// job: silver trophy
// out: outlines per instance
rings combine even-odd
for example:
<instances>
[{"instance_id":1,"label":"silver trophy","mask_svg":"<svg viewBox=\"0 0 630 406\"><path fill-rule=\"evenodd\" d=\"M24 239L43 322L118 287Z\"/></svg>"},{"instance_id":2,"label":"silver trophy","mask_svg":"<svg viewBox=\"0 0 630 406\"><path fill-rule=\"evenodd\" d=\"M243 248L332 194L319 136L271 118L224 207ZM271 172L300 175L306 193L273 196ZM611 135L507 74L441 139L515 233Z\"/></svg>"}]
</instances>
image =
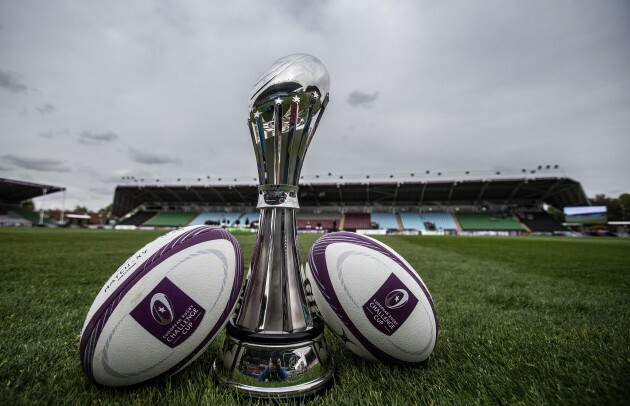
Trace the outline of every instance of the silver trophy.
<instances>
[{"instance_id":1,"label":"silver trophy","mask_svg":"<svg viewBox=\"0 0 630 406\"><path fill-rule=\"evenodd\" d=\"M297 237L295 212L298 208L298 183L305 155L329 99L329 74L323 63L311 55L295 54L278 60L262 75L254 87L250 100L248 125L250 130L259 172L258 205L260 212L258 233L249 273L235 317L228 323L223 347L213 366L214 373L220 381L254 397L286 398L307 396L323 389L331 382L334 366L325 342L323 322L312 314L301 275L301 263Z\"/></svg>"}]
</instances>

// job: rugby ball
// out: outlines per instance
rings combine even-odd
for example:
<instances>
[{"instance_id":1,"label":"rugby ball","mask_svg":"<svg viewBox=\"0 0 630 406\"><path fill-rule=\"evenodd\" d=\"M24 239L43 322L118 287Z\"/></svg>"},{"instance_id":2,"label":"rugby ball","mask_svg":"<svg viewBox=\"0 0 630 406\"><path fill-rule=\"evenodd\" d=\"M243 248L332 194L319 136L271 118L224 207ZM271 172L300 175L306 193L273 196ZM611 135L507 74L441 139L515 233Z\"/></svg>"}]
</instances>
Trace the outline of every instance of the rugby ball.
<instances>
[{"instance_id":1,"label":"rugby ball","mask_svg":"<svg viewBox=\"0 0 630 406\"><path fill-rule=\"evenodd\" d=\"M417 364L425 362L432 352L436 343L438 331L437 315L430 293L416 271L400 255L384 244L367 236L342 231L328 234L318 239L310 250L305 270L307 295L311 294L320 315L331 331L343 341L344 345L357 355L369 361L404 364Z\"/></svg>"},{"instance_id":2,"label":"rugby ball","mask_svg":"<svg viewBox=\"0 0 630 406\"><path fill-rule=\"evenodd\" d=\"M217 227L203 225L181 228L156 239L132 255L107 281L96 297L87 315L80 338L80 359L84 371L90 379L104 386L124 386L137 384L155 378L176 373L196 359L207 347L226 324L234 309L243 282L243 257L238 242L229 232Z\"/></svg>"}]
</instances>

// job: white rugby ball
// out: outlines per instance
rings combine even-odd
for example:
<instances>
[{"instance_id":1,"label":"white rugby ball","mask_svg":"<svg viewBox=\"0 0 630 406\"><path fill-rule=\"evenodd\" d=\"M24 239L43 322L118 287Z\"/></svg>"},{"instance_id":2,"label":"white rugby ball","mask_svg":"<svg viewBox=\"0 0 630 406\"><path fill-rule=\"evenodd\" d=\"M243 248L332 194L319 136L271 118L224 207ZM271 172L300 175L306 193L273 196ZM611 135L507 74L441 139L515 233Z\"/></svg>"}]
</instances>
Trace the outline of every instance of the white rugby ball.
<instances>
[{"instance_id":1,"label":"white rugby ball","mask_svg":"<svg viewBox=\"0 0 630 406\"><path fill-rule=\"evenodd\" d=\"M176 373L189 364L201 354L224 327L232 313L239 295L243 278L243 257L238 242L229 232L217 227L201 225L182 228L158 238L135 253L110 277L96 297L88 313L82 330L80 342L80 357L83 369L89 378L104 386L124 386L136 384L158 377Z\"/></svg>"},{"instance_id":2,"label":"white rugby ball","mask_svg":"<svg viewBox=\"0 0 630 406\"><path fill-rule=\"evenodd\" d=\"M348 232L334 232L319 238L311 248L305 269L307 282L307 295L310 291L323 320L333 333L341 339L347 348L366 360L403 364L417 364L425 362L432 352L436 343L438 331L437 315L430 293L416 271L400 255L384 244L370 237Z\"/></svg>"}]
</instances>

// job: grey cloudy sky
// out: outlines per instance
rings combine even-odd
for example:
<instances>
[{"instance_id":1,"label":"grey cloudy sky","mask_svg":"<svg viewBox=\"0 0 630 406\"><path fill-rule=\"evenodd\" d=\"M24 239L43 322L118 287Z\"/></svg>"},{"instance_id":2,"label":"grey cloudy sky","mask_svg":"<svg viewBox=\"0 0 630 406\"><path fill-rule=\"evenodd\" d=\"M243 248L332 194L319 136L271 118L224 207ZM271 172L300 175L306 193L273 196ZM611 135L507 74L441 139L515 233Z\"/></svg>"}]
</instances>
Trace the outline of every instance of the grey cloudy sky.
<instances>
[{"instance_id":1,"label":"grey cloudy sky","mask_svg":"<svg viewBox=\"0 0 630 406\"><path fill-rule=\"evenodd\" d=\"M513 176L541 165L560 165L558 174L580 181L589 197L601 193L616 196L630 189L630 1L506 1L291 1L34 1L0 0L0 177L67 186L67 208L81 203L95 210L112 202L115 187L130 175L145 182L194 183L256 176L255 160L246 121L249 92L259 75L276 59L295 52L313 53L327 65L331 76L331 101L306 158L303 174L308 177L317 174L355 176L414 173L458 177L471 170L470 176L488 176L501 170L501 176ZM48 198L47 206L61 206L61 197Z\"/></svg>"}]
</instances>

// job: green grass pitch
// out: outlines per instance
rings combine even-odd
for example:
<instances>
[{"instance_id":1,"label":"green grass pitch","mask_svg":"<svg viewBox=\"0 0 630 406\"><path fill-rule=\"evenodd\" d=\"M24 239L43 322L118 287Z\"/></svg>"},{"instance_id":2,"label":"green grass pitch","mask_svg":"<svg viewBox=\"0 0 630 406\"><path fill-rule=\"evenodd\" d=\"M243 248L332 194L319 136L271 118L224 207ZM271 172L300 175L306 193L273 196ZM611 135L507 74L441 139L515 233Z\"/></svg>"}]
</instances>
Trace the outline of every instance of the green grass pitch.
<instances>
[{"instance_id":1,"label":"green grass pitch","mask_svg":"<svg viewBox=\"0 0 630 406\"><path fill-rule=\"evenodd\" d=\"M334 386L322 396L312 399L314 405L446 404L627 404L630 400L630 240L609 238L475 237L382 236L378 239L394 248L415 267L431 291L439 317L440 332L436 348L427 367L413 368L366 363L349 352L330 333L327 337L338 368ZM78 352L79 335L87 310L107 277L132 253L164 232L57 229L28 229L0 228L0 404L237 404L250 402L213 382L210 375L211 364L222 341L222 334L194 364L175 376L130 389L100 388L87 380L80 367ZM254 235L239 235L247 265L253 248ZM303 261L316 235L300 235Z\"/></svg>"}]
</instances>

